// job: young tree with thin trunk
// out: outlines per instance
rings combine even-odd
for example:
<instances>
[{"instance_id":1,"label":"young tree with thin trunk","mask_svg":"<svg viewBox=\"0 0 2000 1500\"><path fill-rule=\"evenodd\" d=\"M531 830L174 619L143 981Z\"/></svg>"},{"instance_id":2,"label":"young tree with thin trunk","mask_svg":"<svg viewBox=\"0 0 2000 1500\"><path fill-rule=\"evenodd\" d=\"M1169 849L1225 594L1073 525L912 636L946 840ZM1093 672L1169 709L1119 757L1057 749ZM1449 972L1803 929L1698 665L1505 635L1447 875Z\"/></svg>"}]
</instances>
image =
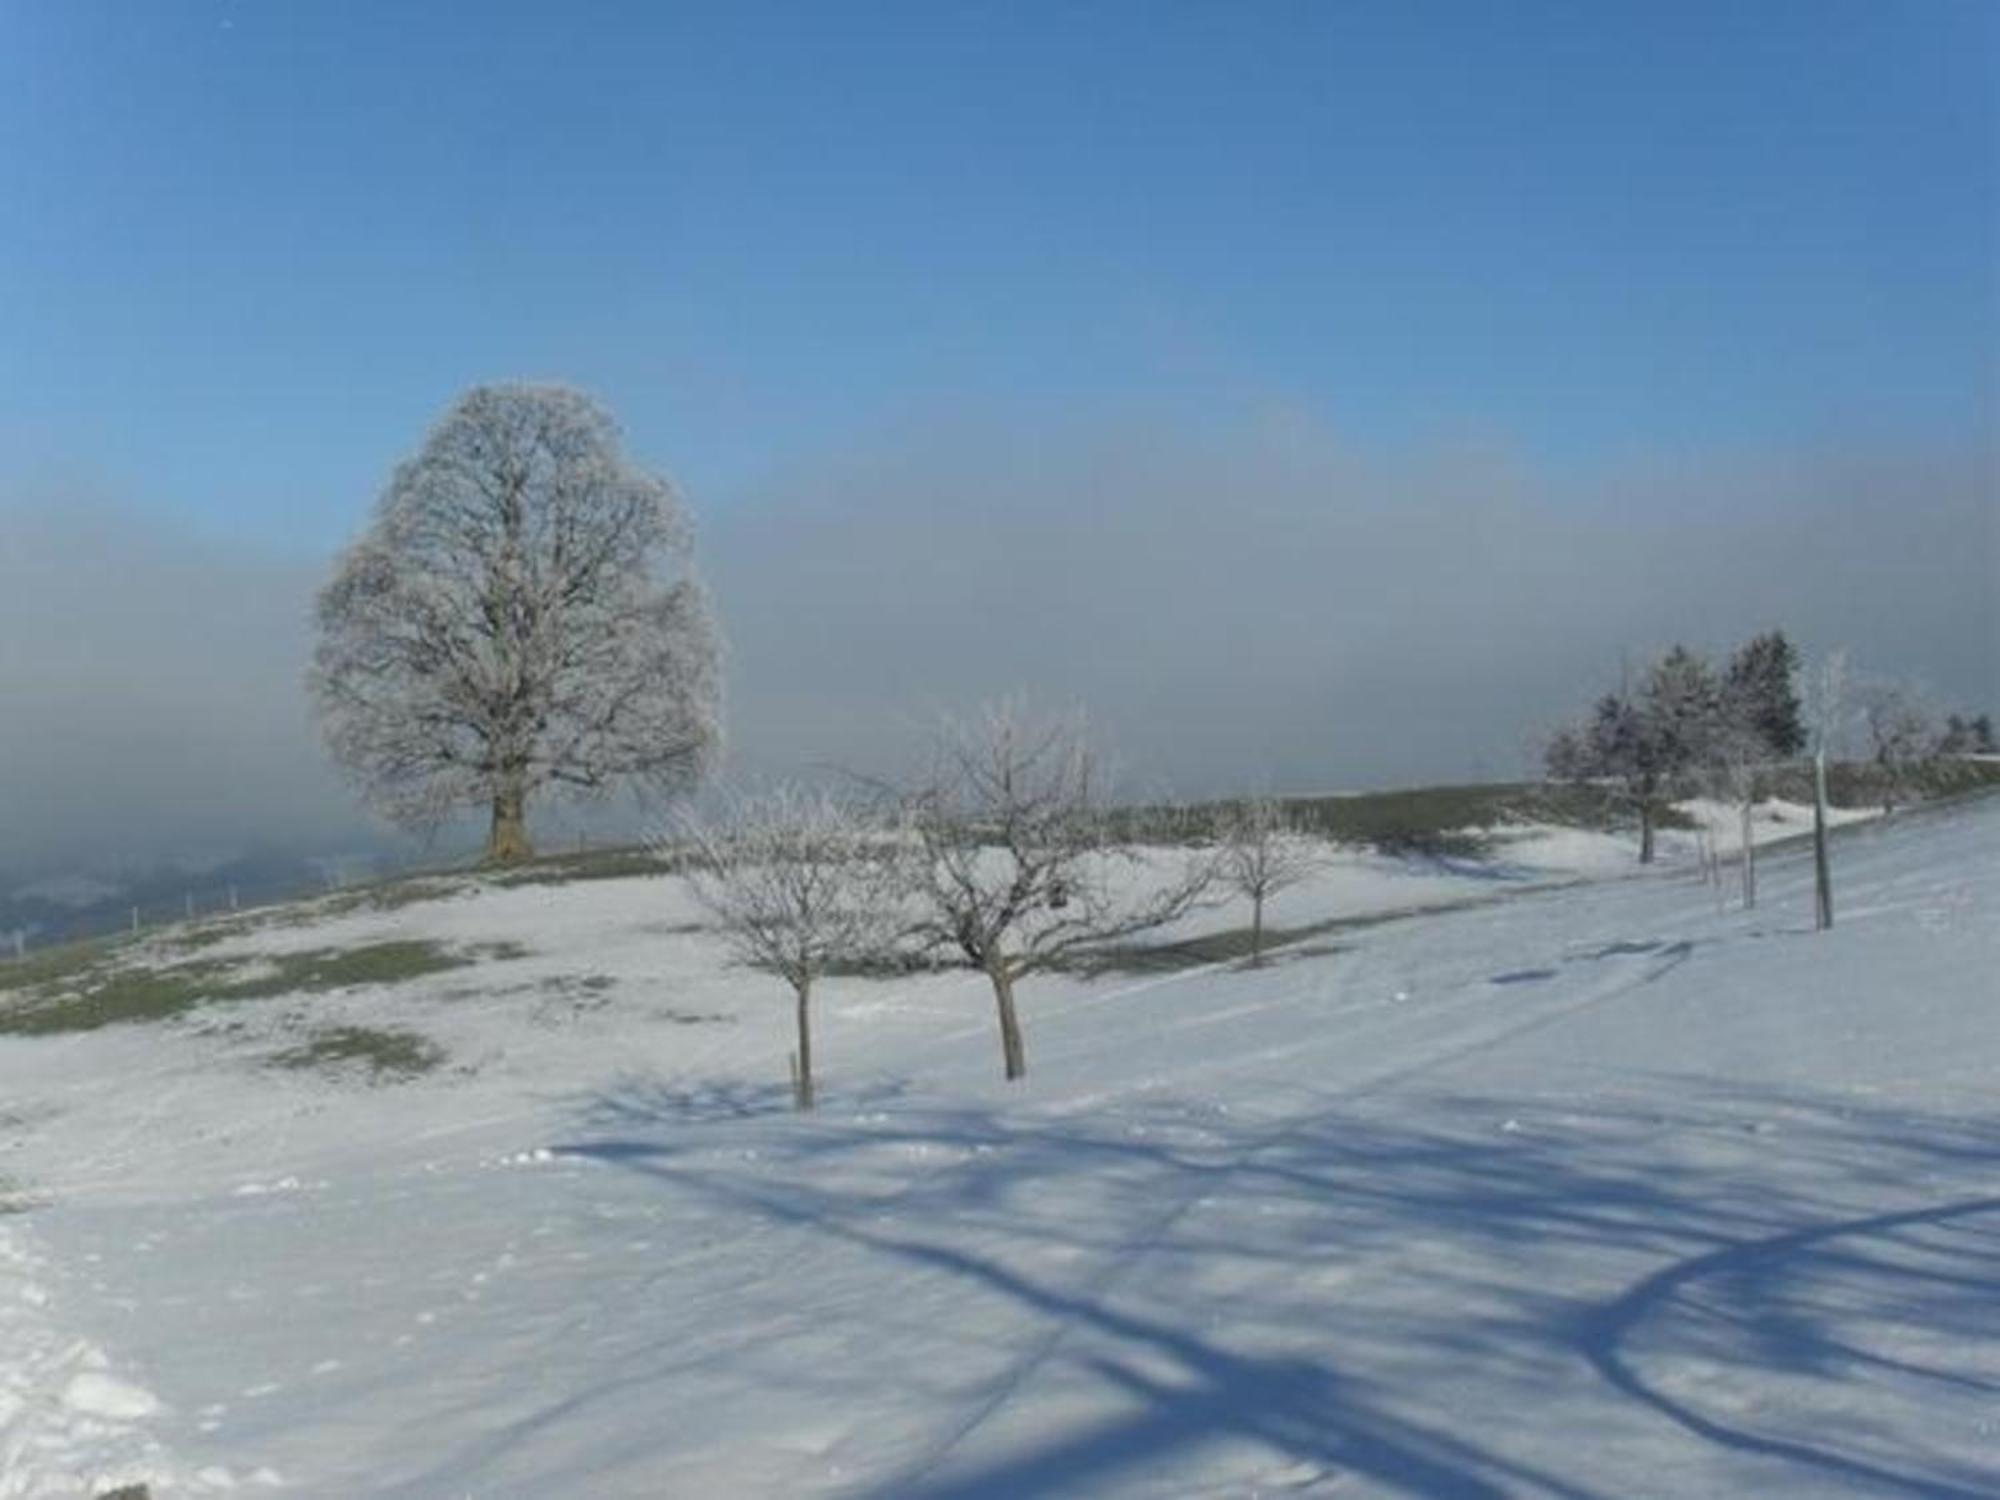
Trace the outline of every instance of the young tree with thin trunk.
<instances>
[{"instance_id":1,"label":"young tree with thin trunk","mask_svg":"<svg viewBox=\"0 0 2000 1500\"><path fill-rule=\"evenodd\" d=\"M527 808L544 793L596 799L621 786L664 797L690 788L709 767L719 745L719 648L703 591L690 566L688 529L669 484L627 462L611 417L585 396L560 386L502 385L469 390L440 420L417 455L397 468L365 534L346 552L317 602L319 643L309 680L329 749L377 808L399 825L427 831L466 807L488 813L487 856L500 863L528 856Z\"/></svg>"},{"instance_id":2,"label":"young tree with thin trunk","mask_svg":"<svg viewBox=\"0 0 2000 1500\"><path fill-rule=\"evenodd\" d=\"M1892 813L1899 800L1909 792L1917 772L1932 759L1937 739L1929 716L1917 692L1901 682L1872 677L1859 684L1856 694L1858 717L1866 735L1870 760L1878 778L1884 814Z\"/></svg>"},{"instance_id":3,"label":"young tree with thin trunk","mask_svg":"<svg viewBox=\"0 0 2000 1500\"><path fill-rule=\"evenodd\" d=\"M1559 780L1608 786L1618 801L1630 810L1639 824L1639 863L1651 863L1654 857L1656 806L1672 768L1656 726L1638 703L1623 694L1607 694L1598 700L1588 719L1578 726L1559 730L1550 741L1545 756L1548 775Z\"/></svg>"},{"instance_id":4,"label":"young tree with thin trunk","mask_svg":"<svg viewBox=\"0 0 2000 1500\"><path fill-rule=\"evenodd\" d=\"M1557 731L1545 749L1545 766L1551 778L1608 786L1633 813L1639 824L1639 863L1653 862L1657 804L1702 761L1707 738L1716 720L1722 689L1704 659L1678 645L1649 668L1637 696L1622 692L1604 695L1583 724Z\"/></svg>"},{"instance_id":5,"label":"young tree with thin trunk","mask_svg":"<svg viewBox=\"0 0 2000 1500\"><path fill-rule=\"evenodd\" d=\"M1256 796L1234 805L1222 822L1215 872L1221 884L1252 903L1251 966L1260 967L1263 961L1264 908L1270 898L1305 881L1323 861L1319 847L1297 828L1282 803L1275 798Z\"/></svg>"},{"instance_id":6,"label":"young tree with thin trunk","mask_svg":"<svg viewBox=\"0 0 2000 1500\"><path fill-rule=\"evenodd\" d=\"M795 1105L803 1111L815 1107L815 1081L810 1008L815 983L834 966L865 959L887 948L895 929L897 890L894 844L845 801L825 792L783 787L762 796L737 802L720 826L685 820L678 845L692 893L713 918L739 964L783 980L793 991L797 1039L793 1070Z\"/></svg>"},{"instance_id":7,"label":"young tree with thin trunk","mask_svg":"<svg viewBox=\"0 0 2000 1500\"><path fill-rule=\"evenodd\" d=\"M1717 795L1737 807L1739 816L1741 879L1744 908L1754 908L1756 899L1756 857L1754 813L1767 767L1794 757L1807 745L1803 708L1797 689L1798 654L1781 631L1771 631L1750 640L1733 653L1723 676L1714 725L1705 737L1704 778Z\"/></svg>"},{"instance_id":8,"label":"young tree with thin trunk","mask_svg":"<svg viewBox=\"0 0 2000 1500\"><path fill-rule=\"evenodd\" d=\"M989 706L970 724L947 720L938 729L930 777L904 798L904 817L913 852L905 870L910 939L985 974L994 992L1006 1079L1026 1075L1025 1046L1014 995L1019 981L1082 950L1162 926L1191 910L1213 880L1208 857L1153 855L1115 836L1102 804L1098 765L1079 719L1037 720L1013 703Z\"/></svg>"},{"instance_id":9,"label":"young tree with thin trunk","mask_svg":"<svg viewBox=\"0 0 2000 1500\"><path fill-rule=\"evenodd\" d=\"M1703 777L1718 798L1737 808L1741 846L1739 852L1743 904L1746 910L1756 906L1756 862L1754 813L1761 786L1761 774L1771 758L1768 742L1751 718L1732 711L1733 705L1725 703L1722 720L1708 738Z\"/></svg>"}]
</instances>

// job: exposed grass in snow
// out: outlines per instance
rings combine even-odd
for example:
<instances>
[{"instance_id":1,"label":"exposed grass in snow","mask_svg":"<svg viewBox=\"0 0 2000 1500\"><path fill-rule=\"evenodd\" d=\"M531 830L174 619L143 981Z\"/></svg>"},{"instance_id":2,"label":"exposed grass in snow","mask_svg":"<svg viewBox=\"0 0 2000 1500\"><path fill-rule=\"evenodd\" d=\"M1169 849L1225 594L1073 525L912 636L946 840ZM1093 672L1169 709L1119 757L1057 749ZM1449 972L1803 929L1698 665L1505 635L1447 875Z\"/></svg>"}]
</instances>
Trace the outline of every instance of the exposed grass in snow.
<instances>
[{"instance_id":1,"label":"exposed grass in snow","mask_svg":"<svg viewBox=\"0 0 2000 1500\"><path fill-rule=\"evenodd\" d=\"M343 1073L365 1070L372 1082L401 1082L433 1071L446 1060L446 1050L420 1033L406 1029L353 1026L337 1026L318 1029L307 1039L272 1056L274 1065L291 1070L316 1070Z\"/></svg>"},{"instance_id":2,"label":"exposed grass in snow","mask_svg":"<svg viewBox=\"0 0 2000 1500\"><path fill-rule=\"evenodd\" d=\"M110 959L66 967L0 990L0 1035L41 1036L88 1031L111 1025L167 1021L205 1005L400 983L489 960L520 958L527 950L506 941L453 950L434 940L389 940L345 948L320 948L274 955L248 964L202 959L149 966Z\"/></svg>"},{"instance_id":3,"label":"exposed grass in snow","mask_svg":"<svg viewBox=\"0 0 2000 1500\"><path fill-rule=\"evenodd\" d=\"M1604 832L1621 831L1632 819L1613 794L1604 788L1541 783L1491 783L1439 786L1328 796L1279 799L1301 828L1336 843L1396 856L1481 859L1495 851L1497 830L1526 825L1568 827ZM1165 824L1192 839L1211 838L1240 802L1226 800L1175 810ZM1692 826L1680 811L1663 800L1654 810L1658 828L1686 828ZM1161 809L1131 813L1135 827L1159 828Z\"/></svg>"},{"instance_id":4,"label":"exposed grass in snow","mask_svg":"<svg viewBox=\"0 0 2000 1500\"><path fill-rule=\"evenodd\" d=\"M9 994L66 980L91 968L117 953L123 939L92 939L51 947L33 952L22 958L0 962L0 1002Z\"/></svg>"},{"instance_id":5,"label":"exposed grass in snow","mask_svg":"<svg viewBox=\"0 0 2000 1500\"><path fill-rule=\"evenodd\" d=\"M1081 951L1059 969L1085 977L1167 974L1208 966L1249 962L1253 952L1253 929L1246 925L1164 942L1130 942ZM1484 904L1501 897L1471 897L1459 900L1440 900L1417 906L1283 926L1265 925L1262 944L1267 959L1276 959L1290 949L1320 957L1339 951L1339 944L1309 941L1426 915L1434 915Z\"/></svg>"},{"instance_id":6,"label":"exposed grass in snow","mask_svg":"<svg viewBox=\"0 0 2000 1500\"><path fill-rule=\"evenodd\" d=\"M636 845L566 854L545 855L521 864L494 870L481 877L487 882L502 887L512 887L628 878L672 873L677 862L647 846Z\"/></svg>"},{"instance_id":7,"label":"exposed grass in snow","mask_svg":"<svg viewBox=\"0 0 2000 1500\"><path fill-rule=\"evenodd\" d=\"M1892 779L1876 766L1864 763L1838 763L1828 766L1828 795L1831 805L1844 808L1876 808L1891 800L1896 806L1979 794L2000 788L2000 760L1942 756ZM1810 767L1802 763L1775 773L1770 780L1771 793L1795 802L1811 802L1812 782Z\"/></svg>"}]
</instances>

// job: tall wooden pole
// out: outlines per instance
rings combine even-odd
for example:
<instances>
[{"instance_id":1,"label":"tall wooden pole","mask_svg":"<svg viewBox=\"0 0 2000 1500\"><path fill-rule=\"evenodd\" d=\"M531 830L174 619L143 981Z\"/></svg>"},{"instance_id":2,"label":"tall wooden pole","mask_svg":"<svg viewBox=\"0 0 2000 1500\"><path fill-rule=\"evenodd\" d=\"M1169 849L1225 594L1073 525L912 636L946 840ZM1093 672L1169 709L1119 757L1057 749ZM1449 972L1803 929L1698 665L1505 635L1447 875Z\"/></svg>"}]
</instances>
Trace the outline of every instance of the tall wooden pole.
<instances>
[{"instance_id":1,"label":"tall wooden pole","mask_svg":"<svg viewBox=\"0 0 2000 1500\"><path fill-rule=\"evenodd\" d=\"M1827 797L1825 752L1822 746L1815 755L1814 854L1815 863L1816 929L1823 930L1833 926L1833 909L1827 841Z\"/></svg>"}]
</instances>

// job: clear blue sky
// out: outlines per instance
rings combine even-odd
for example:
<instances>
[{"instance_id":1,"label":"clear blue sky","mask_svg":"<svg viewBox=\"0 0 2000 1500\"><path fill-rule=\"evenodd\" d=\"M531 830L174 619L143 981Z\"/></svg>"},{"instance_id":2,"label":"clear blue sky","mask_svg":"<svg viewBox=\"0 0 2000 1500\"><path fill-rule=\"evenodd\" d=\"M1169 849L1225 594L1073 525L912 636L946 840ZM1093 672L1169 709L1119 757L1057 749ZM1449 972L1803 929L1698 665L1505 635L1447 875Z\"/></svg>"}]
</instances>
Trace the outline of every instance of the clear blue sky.
<instances>
[{"instance_id":1,"label":"clear blue sky","mask_svg":"<svg viewBox=\"0 0 2000 1500\"><path fill-rule=\"evenodd\" d=\"M1494 432L1556 470L1667 449L1757 450L1856 427L1959 442L1991 431L1998 7L1987 3L1443 4L529 5L12 2L0 10L0 476L84 474L122 500L246 536L323 550L353 531L386 472L456 389L481 377L562 377L599 391L701 506L729 505L771 471L930 413L996 412L1013 422L1137 412L1200 420L1272 402L1306 410L1358 445L1413 446L1442 431Z\"/></svg>"}]
</instances>

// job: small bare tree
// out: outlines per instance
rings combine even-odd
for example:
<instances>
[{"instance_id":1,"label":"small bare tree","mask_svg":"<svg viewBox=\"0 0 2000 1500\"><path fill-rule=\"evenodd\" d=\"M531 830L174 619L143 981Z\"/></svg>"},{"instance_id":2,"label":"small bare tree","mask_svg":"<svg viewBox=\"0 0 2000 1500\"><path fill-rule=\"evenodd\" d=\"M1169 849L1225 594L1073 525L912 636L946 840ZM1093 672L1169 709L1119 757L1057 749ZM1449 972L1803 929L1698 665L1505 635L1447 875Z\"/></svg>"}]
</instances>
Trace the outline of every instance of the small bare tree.
<instances>
[{"instance_id":1,"label":"small bare tree","mask_svg":"<svg viewBox=\"0 0 2000 1500\"><path fill-rule=\"evenodd\" d=\"M561 386L503 385L471 389L444 415L417 455L397 468L365 535L346 553L318 599L319 640L309 681L330 752L381 812L404 826L429 829L466 806L489 812L488 858L507 862L530 853L525 816L530 800L547 792L591 799L621 785L665 795L686 789L706 770L719 742L718 644L702 588L690 568L687 527L670 486L626 461L611 417L587 398Z\"/></svg>"},{"instance_id":2,"label":"small bare tree","mask_svg":"<svg viewBox=\"0 0 2000 1500\"><path fill-rule=\"evenodd\" d=\"M1868 677L1856 686L1856 706L1861 726L1866 735L1870 759L1878 778L1884 814L1891 813L1908 790L1916 774L1934 753L1936 738L1929 715L1918 693L1907 685L1890 679Z\"/></svg>"},{"instance_id":3,"label":"small bare tree","mask_svg":"<svg viewBox=\"0 0 2000 1500\"><path fill-rule=\"evenodd\" d=\"M1213 879L1206 855L1181 857L1168 869L1113 833L1102 805L1097 763L1079 719L1037 721L1013 703L989 706L970 724L947 720L938 728L931 776L903 800L913 855L906 866L911 938L931 952L946 954L988 976L995 997L1006 1079L1020 1079L1026 1072L1025 1049L1015 999L1016 983L1074 953L1169 923L1193 908Z\"/></svg>"},{"instance_id":4,"label":"small bare tree","mask_svg":"<svg viewBox=\"0 0 2000 1500\"><path fill-rule=\"evenodd\" d=\"M687 876L694 895L715 920L738 963L787 982L795 999L797 1043L793 1074L795 1102L800 1110L812 1109L815 1099L810 1004L815 982L835 965L864 958L886 947L895 925L894 847L847 802L824 792L782 787L760 797L738 801L721 827L686 820L681 826Z\"/></svg>"},{"instance_id":5,"label":"small bare tree","mask_svg":"<svg viewBox=\"0 0 2000 1500\"><path fill-rule=\"evenodd\" d=\"M1320 848L1297 828L1283 804L1274 798L1258 795L1233 806L1222 823L1216 867L1217 878L1228 888L1252 903L1251 966L1263 965L1263 910L1269 898L1306 880L1322 862Z\"/></svg>"},{"instance_id":6,"label":"small bare tree","mask_svg":"<svg viewBox=\"0 0 2000 1500\"><path fill-rule=\"evenodd\" d=\"M1740 846L1739 851L1743 904L1746 909L1756 906L1754 809L1762 786L1761 776L1771 757L1768 742L1754 724L1726 712L1707 738L1701 777L1712 794L1738 810Z\"/></svg>"}]
</instances>

